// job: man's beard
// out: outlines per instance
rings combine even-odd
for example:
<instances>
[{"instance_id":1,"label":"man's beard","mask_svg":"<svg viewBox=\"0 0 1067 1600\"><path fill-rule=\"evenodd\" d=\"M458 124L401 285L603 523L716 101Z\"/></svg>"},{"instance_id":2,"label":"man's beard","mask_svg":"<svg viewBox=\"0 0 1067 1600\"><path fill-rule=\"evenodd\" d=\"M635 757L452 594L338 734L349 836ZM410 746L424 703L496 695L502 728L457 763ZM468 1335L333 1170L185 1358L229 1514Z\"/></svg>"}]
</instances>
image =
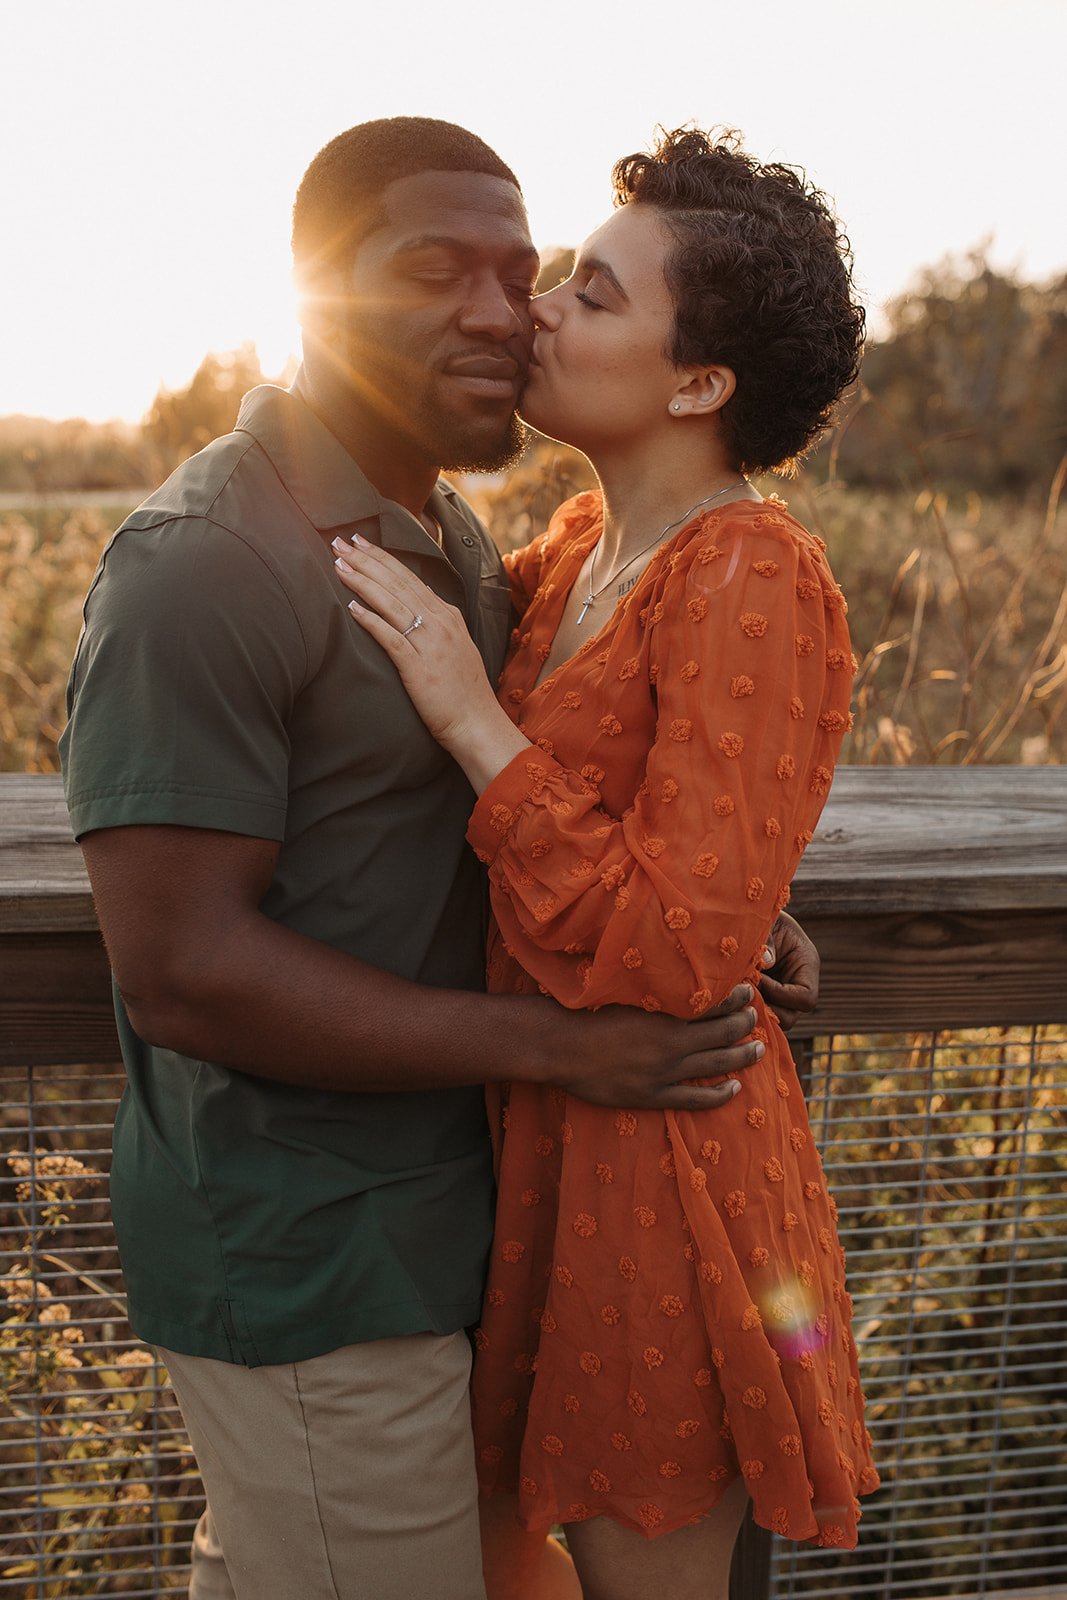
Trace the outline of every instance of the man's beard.
<instances>
[{"instance_id":1,"label":"man's beard","mask_svg":"<svg viewBox=\"0 0 1067 1600\"><path fill-rule=\"evenodd\" d=\"M482 441L476 444L458 430L441 429L435 442L435 456L443 470L459 472L496 472L515 465L523 455L529 438L528 429L514 411L508 419L505 429L497 440Z\"/></svg>"},{"instance_id":2,"label":"man's beard","mask_svg":"<svg viewBox=\"0 0 1067 1600\"><path fill-rule=\"evenodd\" d=\"M523 454L529 437L527 428L514 410L494 423L490 421L480 423L470 417L457 416L437 392L437 374L426 374L426 382L409 384L407 426L412 437L417 440L427 459L440 470L456 472L496 472L515 464Z\"/></svg>"},{"instance_id":3,"label":"man's beard","mask_svg":"<svg viewBox=\"0 0 1067 1600\"><path fill-rule=\"evenodd\" d=\"M394 429L406 436L428 463L438 470L461 472L497 472L518 462L528 442L528 431L514 409L493 428L491 424L480 426L454 415L436 392L441 375L425 367L415 356L407 356L402 347L384 348L379 338L369 339L361 328L348 329L344 358L353 386L380 411Z\"/></svg>"}]
</instances>

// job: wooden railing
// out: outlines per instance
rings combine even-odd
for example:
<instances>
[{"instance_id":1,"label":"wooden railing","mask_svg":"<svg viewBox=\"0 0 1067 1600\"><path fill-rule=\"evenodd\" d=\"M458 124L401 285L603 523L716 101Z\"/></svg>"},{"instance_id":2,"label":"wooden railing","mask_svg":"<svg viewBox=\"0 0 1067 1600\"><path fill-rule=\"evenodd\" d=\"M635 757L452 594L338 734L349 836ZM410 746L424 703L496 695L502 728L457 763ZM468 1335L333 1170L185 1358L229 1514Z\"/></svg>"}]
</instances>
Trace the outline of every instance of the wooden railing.
<instances>
[{"instance_id":1,"label":"wooden railing","mask_svg":"<svg viewBox=\"0 0 1067 1600\"><path fill-rule=\"evenodd\" d=\"M822 1002L808 1028L822 1032L1053 1022L1067 1019L1067 768L844 768L838 773L822 822L797 875L791 908L815 938L823 957ZM109 977L80 853L72 841L58 777L0 774L0 1065L117 1060Z\"/></svg>"}]
</instances>

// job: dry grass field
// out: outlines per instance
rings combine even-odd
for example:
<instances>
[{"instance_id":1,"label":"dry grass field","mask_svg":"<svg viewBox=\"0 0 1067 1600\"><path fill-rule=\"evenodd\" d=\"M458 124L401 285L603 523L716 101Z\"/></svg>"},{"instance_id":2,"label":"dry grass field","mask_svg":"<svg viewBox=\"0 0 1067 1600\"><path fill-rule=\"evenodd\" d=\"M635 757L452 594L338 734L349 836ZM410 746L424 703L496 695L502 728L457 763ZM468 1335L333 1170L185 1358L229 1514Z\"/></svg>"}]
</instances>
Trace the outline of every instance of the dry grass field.
<instances>
[{"instance_id":1,"label":"dry grass field","mask_svg":"<svg viewBox=\"0 0 1067 1600\"><path fill-rule=\"evenodd\" d=\"M850 763L880 764L1005 762L1062 763L1067 754L1067 520L1059 510L1057 485L1045 503L957 495L859 490L802 478L786 486L772 483L803 522L826 539L834 569L849 598L851 627L860 664L855 697L856 724L843 756ZM64 721L64 683L80 626L81 602L107 537L129 506L108 506L0 511L0 770L47 772L57 768L56 741ZM472 484L469 489L503 549L535 537L553 506L583 482L573 458L542 453L504 483Z\"/></svg>"}]
</instances>

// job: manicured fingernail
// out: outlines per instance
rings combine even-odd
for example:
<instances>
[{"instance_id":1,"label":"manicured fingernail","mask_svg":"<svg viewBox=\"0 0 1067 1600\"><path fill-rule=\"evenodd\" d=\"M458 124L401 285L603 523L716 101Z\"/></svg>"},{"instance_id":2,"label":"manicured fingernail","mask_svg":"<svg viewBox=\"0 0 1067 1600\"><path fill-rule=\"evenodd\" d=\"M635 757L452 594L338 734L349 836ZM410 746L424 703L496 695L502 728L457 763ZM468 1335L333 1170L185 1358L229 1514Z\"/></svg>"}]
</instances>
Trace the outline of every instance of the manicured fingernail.
<instances>
[{"instance_id":1,"label":"manicured fingernail","mask_svg":"<svg viewBox=\"0 0 1067 1600\"><path fill-rule=\"evenodd\" d=\"M769 947L765 947L762 958L765 964L769 965L773 964L774 956L772 949Z\"/></svg>"},{"instance_id":2,"label":"manicured fingernail","mask_svg":"<svg viewBox=\"0 0 1067 1600\"><path fill-rule=\"evenodd\" d=\"M761 1041L756 1041L755 1046L755 1055L757 1060L762 1058L765 1052L765 1044Z\"/></svg>"},{"instance_id":3,"label":"manicured fingernail","mask_svg":"<svg viewBox=\"0 0 1067 1600\"><path fill-rule=\"evenodd\" d=\"M353 615L359 615L363 613L364 609L356 600L351 600L348 605L348 608Z\"/></svg>"},{"instance_id":4,"label":"manicured fingernail","mask_svg":"<svg viewBox=\"0 0 1067 1600\"><path fill-rule=\"evenodd\" d=\"M731 1097L736 1096L741 1091L742 1085L739 1080L733 1080L731 1086Z\"/></svg>"},{"instance_id":5,"label":"manicured fingernail","mask_svg":"<svg viewBox=\"0 0 1067 1600\"><path fill-rule=\"evenodd\" d=\"M354 569L341 557L337 557L334 563L336 569L341 572L355 576Z\"/></svg>"},{"instance_id":6,"label":"manicured fingernail","mask_svg":"<svg viewBox=\"0 0 1067 1600\"><path fill-rule=\"evenodd\" d=\"M336 537L331 540L331 548L339 552L343 552L349 548L347 544L339 537Z\"/></svg>"},{"instance_id":7,"label":"manicured fingernail","mask_svg":"<svg viewBox=\"0 0 1067 1600\"><path fill-rule=\"evenodd\" d=\"M753 987L747 983L741 985L735 992L736 997L740 1003L746 1003L752 999L754 994Z\"/></svg>"},{"instance_id":8,"label":"manicured fingernail","mask_svg":"<svg viewBox=\"0 0 1067 1600\"><path fill-rule=\"evenodd\" d=\"M357 548L366 549L370 548L369 542L356 532L352 537L352 542Z\"/></svg>"}]
</instances>

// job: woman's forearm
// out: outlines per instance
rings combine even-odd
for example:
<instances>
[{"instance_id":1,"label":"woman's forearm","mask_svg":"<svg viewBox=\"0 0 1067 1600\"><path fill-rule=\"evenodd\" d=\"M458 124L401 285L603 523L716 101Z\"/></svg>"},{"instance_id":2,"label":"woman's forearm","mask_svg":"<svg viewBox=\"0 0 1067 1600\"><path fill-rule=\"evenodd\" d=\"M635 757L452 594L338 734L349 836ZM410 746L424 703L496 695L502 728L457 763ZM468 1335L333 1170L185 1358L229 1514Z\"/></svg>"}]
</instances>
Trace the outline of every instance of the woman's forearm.
<instances>
[{"instance_id":1,"label":"woman's forearm","mask_svg":"<svg viewBox=\"0 0 1067 1600\"><path fill-rule=\"evenodd\" d=\"M523 751L535 748L511 721L506 713L494 699L468 721L460 721L441 741L463 770L476 794L480 796L505 767Z\"/></svg>"}]
</instances>

